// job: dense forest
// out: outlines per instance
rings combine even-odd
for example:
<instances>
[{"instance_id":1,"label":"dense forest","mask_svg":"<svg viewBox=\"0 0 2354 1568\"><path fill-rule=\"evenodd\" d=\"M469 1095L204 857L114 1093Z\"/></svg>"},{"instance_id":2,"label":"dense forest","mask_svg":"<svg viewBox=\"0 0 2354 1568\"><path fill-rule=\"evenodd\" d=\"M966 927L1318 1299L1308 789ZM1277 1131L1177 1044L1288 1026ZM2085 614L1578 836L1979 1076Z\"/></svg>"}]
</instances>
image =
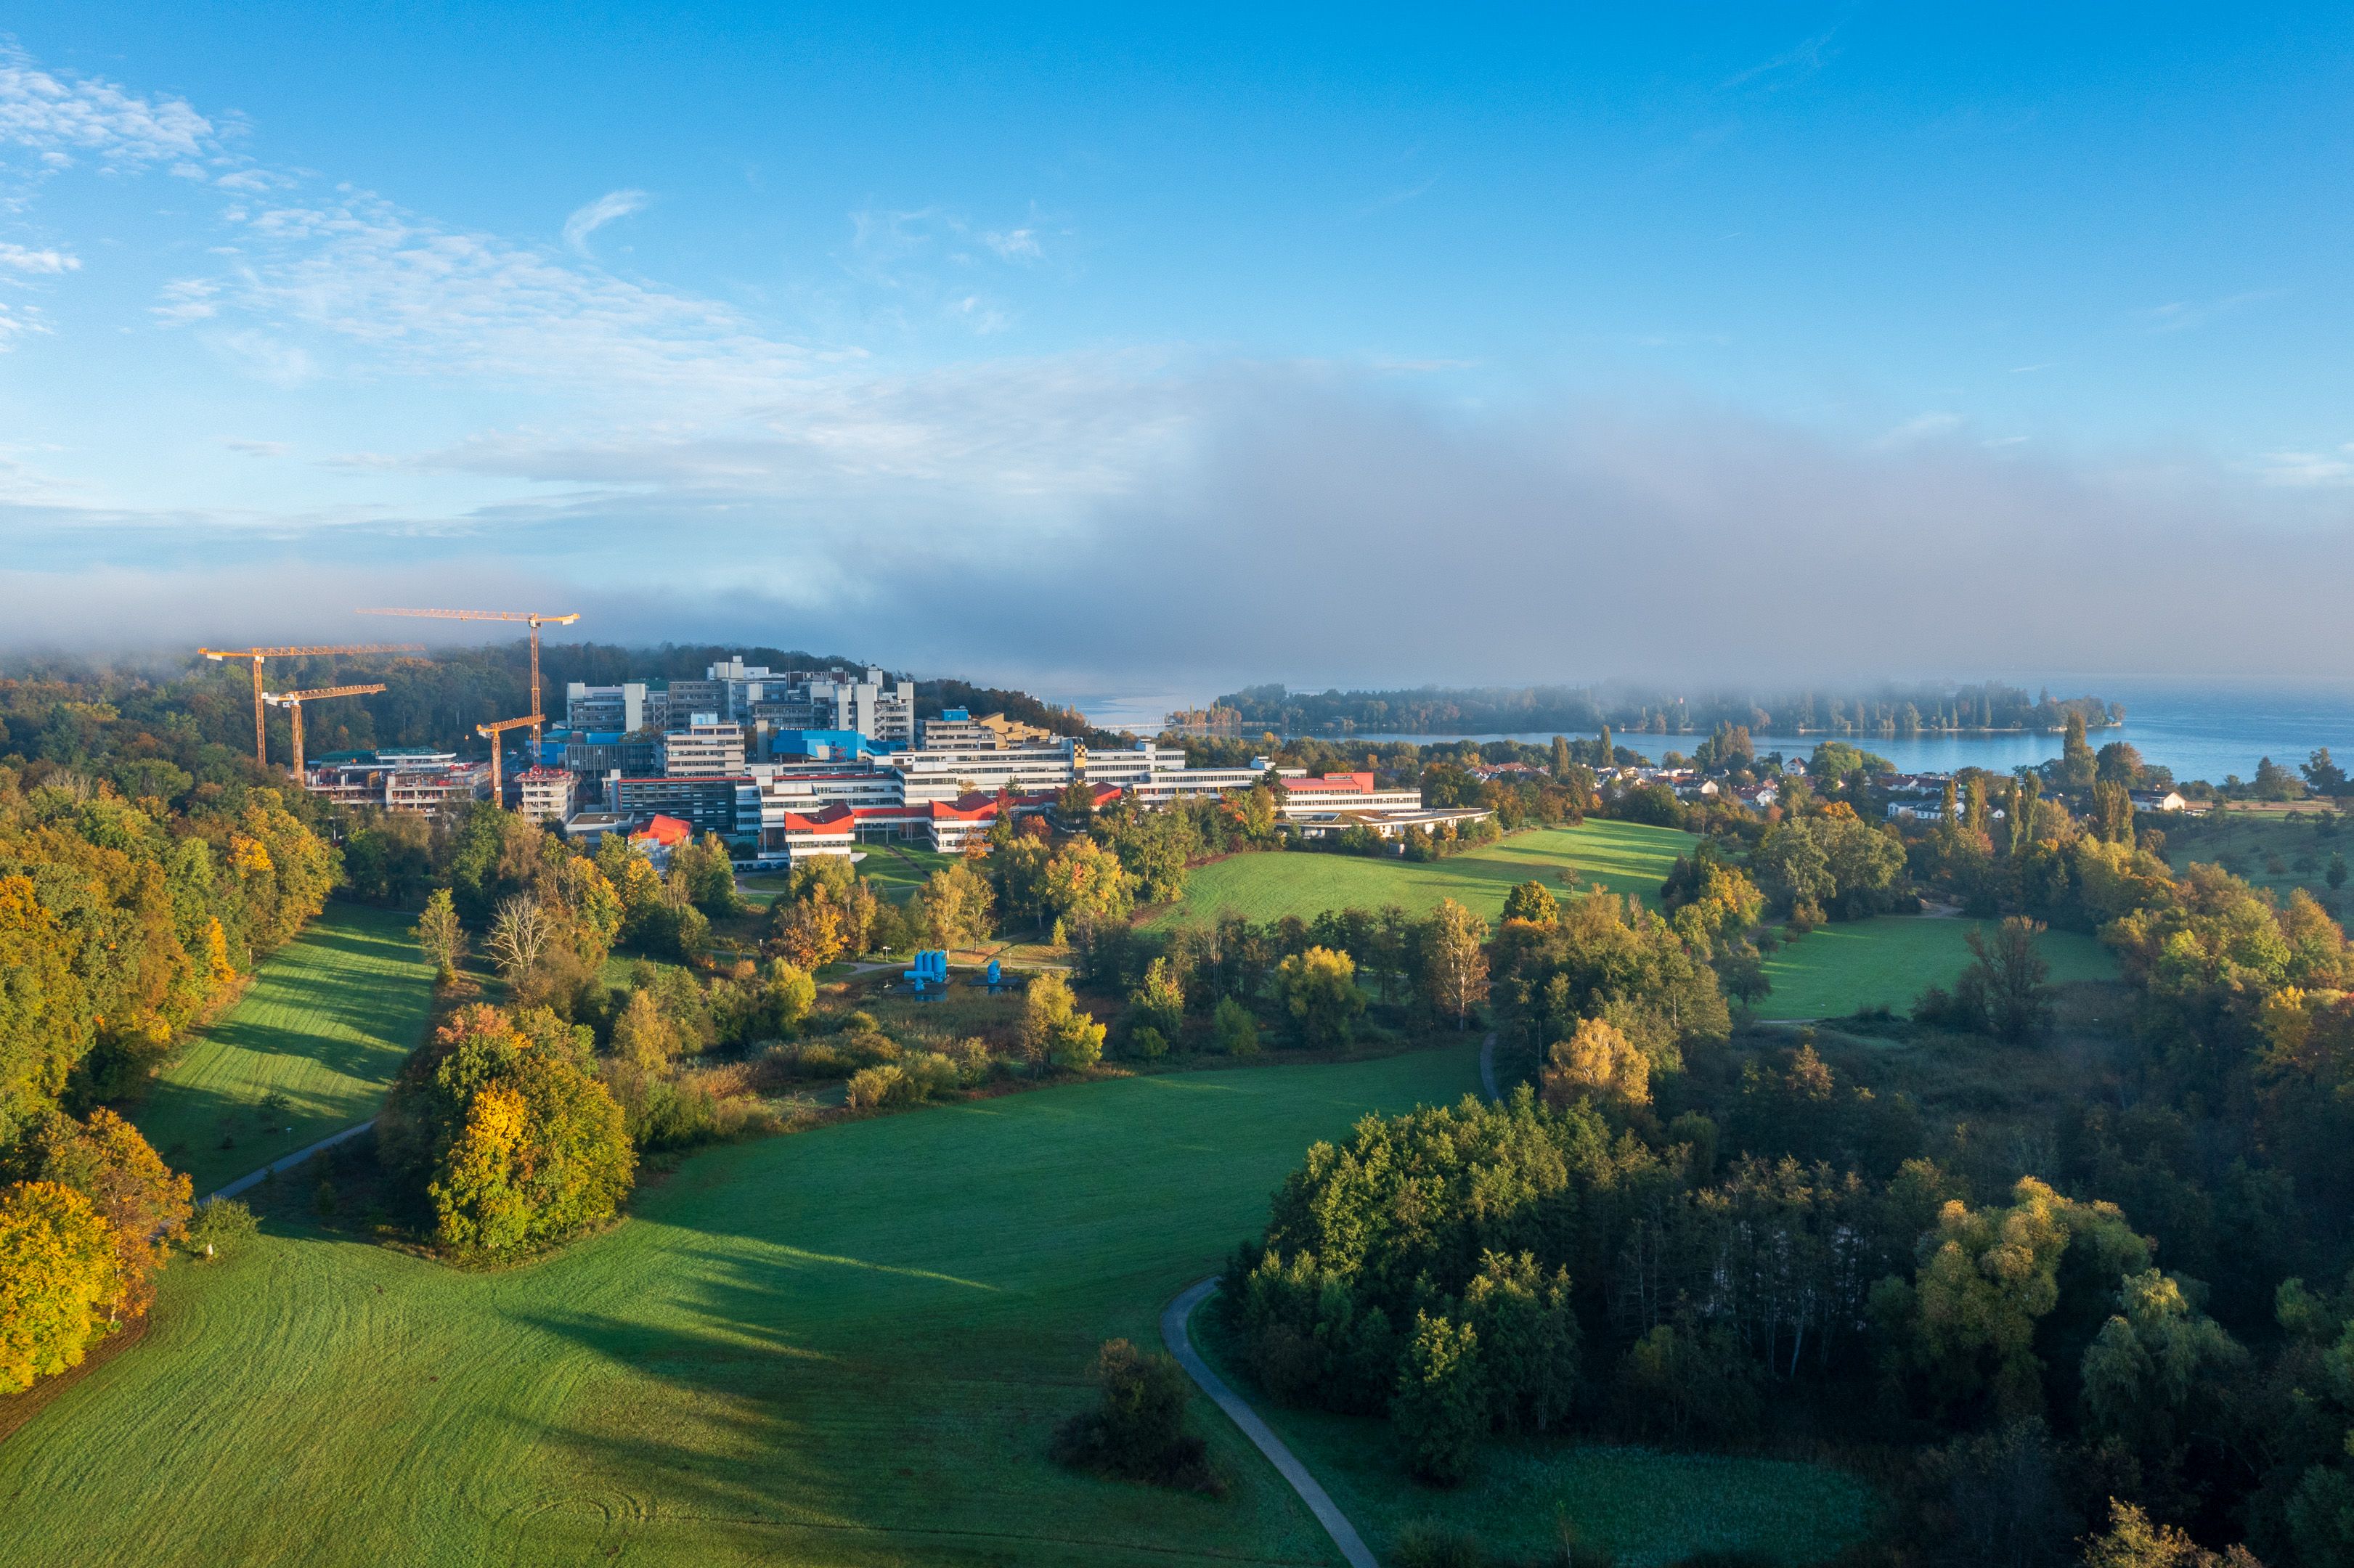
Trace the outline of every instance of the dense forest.
<instances>
[{"instance_id":1,"label":"dense forest","mask_svg":"<svg viewBox=\"0 0 2354 1568\"><path fill-rule=\"evenodd\" d=\"M93 1341L143 1315L155 1271L190 1218L189 1185L102 1103L132 1092L182 1036L233 998L264 957L292 938L318 910L341 873L336 852L306 823L313 806L264 785L251 760L206 740L186 712L143 709L155 722L141 724L110 704L14 685L4 695L9 734L30 744L0 758L0 1393L79 1363Z\"/></svg>"},{"instance_id":2,"label":"dense forest","mask_svg":"<svg viewBox=\"0 0 2354 1568\"><path fill-rule=\"evenodd\" d=\"M1220 696L1209 710L1172 716L1200 727L1257 733L1331 735L1351 733L1455 734L1597 731L1606 726L1622 733L1693 734L1733 724L1761 735L1823 734L1896 737L1979 729L2057 730L2072 712L2094 727L2123 722L2123 705L2089 696L2062 699L1994 683L1973 685L1890 686L1869 692L1719 693L1686 694L1627 686L1549 686L1301 693L1270 683Z\"/></svg>"},{"instance_id":3,"label":"dense forest","mask_svg":"<svg viewBox=\"0 0 2354 1568\"><path fill-rule=\"evenodd\" d=\"M1242 1362L1273 1398L1387 1417L1409 1467L1430 1485L1455 1485L1479 1467L1488 1434L1569 1432L1692 1447L1833 1456L1879 1477L1896 1506L1866 1561L1902 1563L2209 1563L2202 1547L2312 1568L2354 1561L2354 954L2329 912L2302 889L2281 900L2208 864L2173 872L2078 732L2049 778L1966 776L1935 822L1869 821L1847 797L1861 780L1793 783L1776 809L1691 808L1681 822L1706 835L1667 880L1659 914L1613 896L1517 889L1478 975L1490 1022L1526 1086L1504 1100L1365 1119L1345 1142L1317 1146L1276 1196L1265 1234L1235 1255L1223 1295ZM1864 917L1929 896L1993 916L1957 985L1925 988L1909 1019L1879 1014L1797 1033L1741 1026L1763 953L1827 920ZM2094 933L2120 957L2123 980L2054 989L2034 939L2045 924Z\"/></svg>"},{"instance_id":4,"label":"dense forest","mask_svg":"<svg viewBox=\"0 0 2354 1568\"><path fill-rule=\"evenodd\" d=\"M60 658L18 658L0 666L0 755L61 762L106 749L109 725L181 734L250 756L253 731L250 668L241 661L214 662L192 656L185 661L107 663ZM312 757L385 747L431 747L480 756L486 746L473 726L528 712L529 644L520 641L411 653L273 659L265 667L270 690L382 683L386 692L309 706L304 715L306 752ZM640 649L597 643L546 641L541 651L546 709L561 722L566 683L612 684L626 681L701 678L709 665L737 657L774 669L864 669L860 661L766 647L673 644ZM922 719L953 707L994 713L1101 744L1121 738L1091 726L1085 715L1023 693L947 678L917 682L917 715ZM274 705L264 715L273 760L291 756L291 720Z\"/></svg>"}]
</instances>

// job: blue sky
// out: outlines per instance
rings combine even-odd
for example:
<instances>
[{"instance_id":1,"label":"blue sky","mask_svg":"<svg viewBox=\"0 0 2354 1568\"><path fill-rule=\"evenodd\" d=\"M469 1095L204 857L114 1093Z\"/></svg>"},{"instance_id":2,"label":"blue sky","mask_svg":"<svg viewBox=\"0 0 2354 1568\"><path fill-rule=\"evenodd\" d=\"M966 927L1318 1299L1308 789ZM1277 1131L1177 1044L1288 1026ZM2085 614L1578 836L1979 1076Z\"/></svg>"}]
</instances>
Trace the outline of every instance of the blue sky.
<instances>
[{"instance_id":1,"label":"blue sky","mask_svg":"<svg viewBox=\"0 0 2354 1568\"><path fill-rule=\"evenodd\" d=\"M915 665L1064 679L1522 679L1824 669L1902 649L1905 673L2252 671L2330 656L2318 584L2346 565L2354 418L2345 388L2354 15L2277 9L1730 7L1401 14L895 8L876 16L773 8L97 5L18 16L0 82L0 533L16 536L0 601L20 641L122 634L323 635L354 598L571 595L604 636L758 635Z\"/></svg>"}]
</instances>

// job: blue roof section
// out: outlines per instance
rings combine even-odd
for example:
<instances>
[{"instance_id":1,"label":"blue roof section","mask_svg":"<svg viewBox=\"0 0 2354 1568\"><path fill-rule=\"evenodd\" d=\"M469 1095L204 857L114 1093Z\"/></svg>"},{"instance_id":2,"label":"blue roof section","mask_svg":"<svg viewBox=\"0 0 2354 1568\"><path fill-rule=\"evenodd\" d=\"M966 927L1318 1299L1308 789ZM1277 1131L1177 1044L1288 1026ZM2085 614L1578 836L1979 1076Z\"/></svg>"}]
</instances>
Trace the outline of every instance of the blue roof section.
<instances>
[{"instance_id":1,"label":"blue roof section","mask_svg":"<svg viewBox=\"0 0 2354 1568\"><path fill-rule=\"evenodd\" d=\"M970 711L962 708L944 709L940 716L944 722L970 722Z\"/></svg>"},{"instance_id":2,"label":"blue roof section","mask_svg":"<svg viewBox=\"0 0 2354 1568\"><path fill-rule=\"evenodd\" d=\"M771 754L812 756L816 746L824 746L832 752L860 756L888 749L886 746L879 745L856 730L781 730L774 733L771 739Z\"/></svg>"}]
</instances>

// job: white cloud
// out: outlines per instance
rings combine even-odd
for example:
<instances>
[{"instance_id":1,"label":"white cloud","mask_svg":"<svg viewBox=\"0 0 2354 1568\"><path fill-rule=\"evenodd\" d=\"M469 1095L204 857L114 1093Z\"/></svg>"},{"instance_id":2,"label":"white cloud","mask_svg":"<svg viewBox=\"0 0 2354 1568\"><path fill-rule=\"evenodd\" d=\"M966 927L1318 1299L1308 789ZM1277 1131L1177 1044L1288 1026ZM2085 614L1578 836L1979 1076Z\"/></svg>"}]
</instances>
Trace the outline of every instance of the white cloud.
<instances>
[{"instance_id":1,"label":"white cloud","mask_svg":"<svg viewBox=\"0 0 2354 1568\"><path fill-rule=\"evenodd\" d=\"M2354 482L2354 443L2348 443L2329 452L2282 450L2265 454L2255 469L2259 478L2267 485L2293 489L2338 488Z\"/></svg>"},{"instance_id":2,"label":"white cloud","mask_svg":"<svg viewBox=\"0 0 2354 1568\"><path fill-rule=\"evenodd\" d=\"M576 251L587 256L587 239L595 231L610 223L640 211L647 205L649 198L645 191L634 189L620 189L609 193L576 209L567 218L563 228L564 241Z\"/></svg>"},{"instance_id":3,"label":"white cloud","mask_svg":"<svg viewBox=\"0 0 2354 1568\"><path fill-rule=\"evenodd\" d=\"M27 307L16 307L0 302L0 352L9 352L25 335L46 333L49 330L36 310Z\"/></svg>"},{"instance_id":4,"label":"white cloud","mask_svg":"<svg viewBox=\"0 0 2354 1568\"><path fill-rule=\"evenodd\" d=\"M236 330L207 333L206 342L221 358L244 374L274 387L295 387L314 378L318 368L306 349L259 330Z\"/></svg>"},{"instance_id":5,"label":"white cloud","mask_svg":"<svg viewBox=\"0 0 2354 1568\"><path fill-rule=\"evenodd\" d=\"M737 397L758 393L801 371L811 358L801 348L770 338L730 306L569 266L556 257L485 234L445 228L368 193L346 192L329 203L260 209L239 218L245 242L217 275L179 279L165 288L156 313L166 322L239 317L279 335L325 336L376 370L407 374L496 377L592 397L628 389Z\"/></svg>"},{"instance_id":6,"label":"white cloud","mask_svg":"<svg viewBox=\"0 0 2354 1568\"><path fill-rule=\"evenodd\" d=\"M225 438L219 442L227 450L249 456L273 458L286 456L292 449L289 443L281 441Z\"/></svg>"},{"instance_id":7,"label":"white cloud","mask_svg":"<svg viewBox=\"0 0 2354 1568\"><path fill-rule=\"evenodd\" d=\"M1035 230L1027 227L1003 231L986 232L980 236L981 242L1002 260L1011 262L1029 262L1043 260L1044 251Z\"/></svg>"},{"instance_id":8,"label":"white cloud","mask_svg":"<svg viewBox=\"0 0 2354 1568\"><path fill-rule=\"evenodd\" d=\"M56 275L80 268L80 257L52 248L36 250L13 243L0 242L0 270L20 273Z\"/></svg>"},{"instance_id":9,"label":"white cloud","mask_svg":"<svg viewBox=\"0 0 2354 1568\"><path fill-rule=\"evenodd\" d=\"M40 70L18 47L0 44L0 144L31 152L45 169L68 166L78 154L117 164L200 158L217 151L217 127L179 98L143 98L101 79Z\"/></svg>"}]
</instances>

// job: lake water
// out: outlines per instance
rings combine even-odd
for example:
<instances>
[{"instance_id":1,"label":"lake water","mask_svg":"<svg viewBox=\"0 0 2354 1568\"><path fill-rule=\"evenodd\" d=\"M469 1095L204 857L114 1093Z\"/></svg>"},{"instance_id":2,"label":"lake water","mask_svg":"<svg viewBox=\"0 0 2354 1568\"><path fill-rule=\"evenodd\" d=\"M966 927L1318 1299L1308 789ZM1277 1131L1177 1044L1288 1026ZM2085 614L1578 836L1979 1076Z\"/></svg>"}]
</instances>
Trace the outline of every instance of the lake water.
<instances>
[{"instance_id":1,"label":"lake water","mask_svg":"<svg viewBox=\"0 0 2354 1568\"><path fill-rule=\"evenodd\" d=\"M2261 757L2292 768L2317 747L2329 747L2340 766L2354 768L2354 686L2320 686L2286 690L2217 684L2202 687L2091 678L2052 683L2055 695L2094 694L2126 705L2126 719L2121 727L2092 732L2094 747L2122 739L2137 747L2146 761L2170 768L2179 781L2252 778ZM1907 739L1857 737L1854 743L1909 772L1946 771L1967 765L2002 770L2057 757L2062 744L2058 734L2003 734ZM1100 723L1149 734L1159 727L1160 716L1182 702L1203 703L1207 699L1102 695L1085 709ZM1467 736L1373 734L1323 738L1426 744L1454 739L1509 739L1546 746L1556 731ZM1691 751L1702 736L1615 735L1617 743L1655 760L1667 750ZM1754 736L1758 752L1808 753L1820 736Z\"/></svg>"}]
</instances>

